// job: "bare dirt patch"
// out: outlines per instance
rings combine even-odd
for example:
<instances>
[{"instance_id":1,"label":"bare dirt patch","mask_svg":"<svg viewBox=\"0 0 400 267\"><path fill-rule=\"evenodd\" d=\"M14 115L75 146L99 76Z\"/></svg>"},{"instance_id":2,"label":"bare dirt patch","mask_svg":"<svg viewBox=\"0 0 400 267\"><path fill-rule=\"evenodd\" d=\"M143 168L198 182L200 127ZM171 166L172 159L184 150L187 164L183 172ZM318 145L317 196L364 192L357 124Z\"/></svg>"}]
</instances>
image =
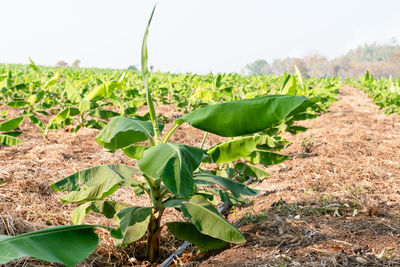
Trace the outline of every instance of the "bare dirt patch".
<instances>
[{"instance_id":1,"label":"bare dirt patch","mask_svg":"<svg viewBox=\"0 0 400 267\"><path fill-rule=\"evenodd\" d=\"M202 253L191 247L175 263L191 266L280 266L400 266L400 117L395 115L386 116L359 90L345 86L341 90L339 99L326 114L312 121L301 122L301 125L310 128L307 132L294 136L286 136L294 143L282 152L291 155L293 159L268 169L272 176L254 185L263 191L250 206L234 209L226 216L242 230L247 240L246 244L234 245L222 251ZM51 184L79 170L107 163L136 164L120 152L112 154L105 152L94 140L97 130L83 129L77 133L71 133L64 130L52 131L47 141L34 126L25 121L21 126L24 143L16 147L0 147L0 233L13 235L55 225L68 224L74 204L62 205L59 199L61 194L50 189ZM101 242L96 252L82 265L93 266L114 266L148 264L140 261L145 246L141 243L122 248L115 248L109 234L101 233ZM199 145L203 137L201 132L184 124L171 141L194 145ZM136 198L127 188L117 192L117 199L133 205L147 204L145 198ZM167 236L165 229L162 256L167 257L181 242ZM95 215L89 215L86 222L112 225L110 221ZM32 265L38 261L24 259L10 264L15 266ZM163 106L158 110L165 115L178 114L169 108ZM209 135L206 146L217 143L221 138ZM179 214L172 211L166 215L166 220L179 218Z\"/></svg>"}]
</instances>

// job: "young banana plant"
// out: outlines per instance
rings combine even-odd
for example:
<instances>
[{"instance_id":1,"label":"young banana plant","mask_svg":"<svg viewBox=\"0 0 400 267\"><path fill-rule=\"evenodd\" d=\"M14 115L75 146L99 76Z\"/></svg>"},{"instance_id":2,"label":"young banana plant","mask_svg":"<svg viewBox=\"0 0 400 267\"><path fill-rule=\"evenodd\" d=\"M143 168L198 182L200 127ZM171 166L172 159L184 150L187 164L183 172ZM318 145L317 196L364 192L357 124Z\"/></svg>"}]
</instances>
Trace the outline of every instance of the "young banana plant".
<instances>
[{"instance_id":1,"label":"young banana plant","mask_svg":"<svg viewBox=\"0 0 400 267\"><path fill-rule=\"evenodd\" d=\"M164 125L158 122L148 80L149 76L147 60L147 37L154 12L153 8L144 36L142 46L142 75L150 117L150 122L122 116L114 117L110 121L96 137L96 141L110 152L120 149L128 156L137 160L137 167L117 164L110 164L98 166L75 173L52 185L53 190L70 192L61 198L63 203L74 202L82 204L72 212L72 224L81 224L86 214L92 211L113 219L117 229L112 229L111 233L116 239L116 245L123 246L136 241L145 236L147 241L146 254L147 259L152 262L157 261L160 250L160 237L162 226L162 216L165 210L172 208L178 210L187 218L187 222L169 222L165 224L173 235L180 239L188 241L205 250L219 248L231 243L243 243L245 239L241 232L221 215L216 208L219 198L224 201L239 199L243 196L255 196L258 191L228 177L218 176L199 167L203 163L211 162L222 163L242 158L254 164L273 161L274 157L262 150L262 146L268 146L268 134L281 124L305 113L308 108L315 104L315 100L301 96L287 95L269 95L244 100L225 102L200 108L181 117L162 135ZM206 151L201 147L169 142L170 138L183 123L187 123L195 128L224 137L230 137L229 141L216 145ZM136 195L146 194L149 200L149 207L133 206L107 198L122 186L131 187ZM38 254L16 253L6 259L29 255L38 257ZM73 227L63 229L64 236L77 230ZM82 226L92 239L92 226ZM71 238L68 242L83 241ZM58 258L53 261L66 263ZM3 242L0 238L0 252ZM46 261L50 258L40 257ZM84 256L80 253L79 260ZM253 172L257 170L249 167Z\"/></svg>"},{"instance_id":2,"label":"young banana plant","mask_svg":"<svg viewBox=\"0 0 400 267\"><path fill-rule=\"evenodd\" d=\"M96 137L98 143L111 151L121 148L127 156L137 159L137 167L118 165L102 165L76 173L53 185L54 190L71 192L62 197L62 201L84 203L73 211L72 222L81 223L85 214L91 211L101 213L114 220L122 233L122 238L116 241L117 245L125 245L138 240L146 235L147 240L146 257L154 263L159 256L162 213L168 208L175 208L188 218L188 222L170 222L166 224L171 233L178 238L187 240L204 249L218 248L229 243L240 243L246 240L237 228L220 215L213 204L217 204L216 195L224 199L232 199L256 195L257 191L229 178L214 175L209 172L202 172L199 166L204 162L212 162L221 163L247 157L255 163L267 160L270 155L256 148L265 143L262 132L274 127L287 119L303 112L316 102L301 96L281 95L271 95L251 99L221 103L200 108L174 121L173 126L161 137L164 125L158 122L148 82L147 53L147 38L154 8L144 35L142 47L142 74L150 117L150 122L124 117L114 117ZM169 142L170 137L183 123L187 123L198 129L225 137L232 137L230 141L218 145L207 151L197 147ZM105 199L121 186L133 187L135 194L147 194L150 203L148 207L130 207L126 204ZM148 140L148 146L136 144ZM132 175L144 177L143 179L133 178ZM209 187L216 184L221 187Z\"/></svg>"}]
</instances>

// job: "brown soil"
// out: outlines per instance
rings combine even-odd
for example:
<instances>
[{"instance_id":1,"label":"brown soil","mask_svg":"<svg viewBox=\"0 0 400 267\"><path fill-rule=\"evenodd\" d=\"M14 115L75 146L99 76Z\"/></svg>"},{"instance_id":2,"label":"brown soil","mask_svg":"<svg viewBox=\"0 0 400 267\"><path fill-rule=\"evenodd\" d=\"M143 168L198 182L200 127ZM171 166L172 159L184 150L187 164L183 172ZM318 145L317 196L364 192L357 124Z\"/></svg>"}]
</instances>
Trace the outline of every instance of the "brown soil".
<instances>
[{"instance_id":1,"label":"brown soil","mask_svg":"<svg viewBox=\"0 0 400 267\"><path fill-rule=\"evenodd\" d=\"M341 90L339 101L334 103L328 112L315 120L302 122L310 130L297 136L287 135L293 144L281 152L290 155L293 159L269 168L270 177L254 185L263 191L247 206L232 210L227 216L231 221L236 223L247 239L245 244L233 245L220 252L200 253L191 247L174 263L192 266L355 266L400 266L400 118L396 115L386 116L359 90L345 86ZM64 130L51 132L48 140L44 139L36 128L25 122L22 126L24 143L16 147L0 147L0 234L13 235L53 225L68 224L73 204L62 205L59 199L61 194L50 189L51 184L77 171L101 164L111 163L134 164L134 160L129 159L120 152L113 154L103 152L93 139L98 130L84 129L76 133L68 133ZM81 265L110 266L147 264L139 260L143 255L143 242L123 248L114 248L108 234L101 232L101 243L93 255ZM184 125L171 140L198 146L202 138L201 132ZM129 191L122 189L117 192L117 199L133 205L145 204L147 199L134 197ZM163 257L168 256L181 243L167 235L165 230L163 241ZM86 222L108 224L112 222L95 215L89 215ZM37 264L35 260L22 259L9 265L17 266ZM307 150L300 143L312 133L312 139ZM180 218L179 214L170 210L165 220ZM165 115L177 114L165 106L158 110ZM219 137L211 136L207 139L206 146L219 141Z\"/></svg>"}]
</instances>

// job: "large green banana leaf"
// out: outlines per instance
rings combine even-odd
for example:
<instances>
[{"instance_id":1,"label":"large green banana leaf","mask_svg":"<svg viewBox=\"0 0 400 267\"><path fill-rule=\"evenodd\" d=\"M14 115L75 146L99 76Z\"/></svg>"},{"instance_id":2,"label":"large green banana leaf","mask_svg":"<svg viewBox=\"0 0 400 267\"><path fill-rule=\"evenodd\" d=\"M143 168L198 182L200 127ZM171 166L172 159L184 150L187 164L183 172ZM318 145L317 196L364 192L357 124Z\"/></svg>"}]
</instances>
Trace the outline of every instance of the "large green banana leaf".
<instances>
[{"instance_id":1,"label":"large green banana leaf","mask_svg":"<svg viewBox=\"0 0 400 267\"><path fill-rule=\"evenodd\" d=\"M208 106L196 110L176 120L177 123L183 123L184 121L199 129L222 136L229 137L240 136L255 133L266 129L275 125L286 118L289 114L304 103L308 101L305 97L301 96L285 95L268 95L266 96L236 101L231 101Z\"/></svg>"},{"instance_id":2,"label":"large green banana leaf","mask_svg":"<svg viewBox=\"0 0 400 267\"><path fill-rule=\"evenodd\" d=\"M226 142L220 143L208 149L207 148L207 152L212 158L214 163L223 163L233 161L248 155L253 152L257 145L257 137L250 136L228 141Z\"/></svg>"},{"instance_id":3,"label":"large green banana leaf","mask_svg":"<svg viewBox=\"0 0 400 267\"><path fill-rule=\"evenodd\" d=\"M244 163L245 162L237 162L234 167L234 169L238 171L241 174L247 177L256 177L259 179L263 178L271 176L270 175L270 174L262 169L252 165Z\"/></svg>"},{"instance_id":4,"label":"large green banana leaf","mask_svg":"<svg viewBox=\"0 0 400 267\"><path fill-rule=\"evenodd\" d=\"M111 81L103 83L102 84L96 87L91 91L88 93L87 98L89 100L94 100L92 101L98 100L105 97L112 97L113 93L114 90L121 86L121 84L116 81Z\"/></svg>"},{"instance_id":5,"label":"large green banana leaf","mask_svg":"<svg viewBox=\"0 0 400 267\"><path fill-rule=\"evenodd\" d=\"M7 102L7 106L9 106L15 108L24 108L29 106L29 103L23 100L14 100L16 101L12 101L8 103Z\"/></svg>"},{"instance_id":6,"label":"large green banana leaf","mask_svg":"<svg viewBox=\"0 0 400 267\"><path fill-rule=\"evenodd\" d=\"M155 5L150 16L145 32L142 42L141 59L141 69L143 77L147 77L149 73L148 68L148 58L147 43L147 39L149 32L150 25L154 14L155 9Z\"/></svg>"},{"instance_id":7,"label":"large green banana leaf","mask_svg":"<svg viewBox=\"0 0 400 267\"><path fill-rule=\"evenodd\" d=\"M167 222L166 224L170 232L176 237L182 240L188 241L202 249L207 250L211 250L221 248L226 246L227 242L212 237L201 233L192 223L186 222Z\"/></svg>"},{"instance_id":8,"label":"large green banana leaf","mask_svg":"<svg viewBox=\"0 0 400 267\"><path fill-rule=\"evenodd\" d=\"M43 99L45 92L40 90L35 94L30 95L27 99L27 103L28 102L31 104L37 103L41 100Z\"/></svg>"},{"instance_id":9,"label":"large green banana leaf","mask_svg":"<svg viewBox=\"0 0 400 267\"><path fill-rule=\"evenodd\" d=\"M96 200L100 200L110 195L123 185L133 185L139 182L130 176L136 174L141 174L140 170L130 166L118 164L106 164L83 170L67 177L51 186L53 190L62 191L73 191L61 198L64 203L73 202L82 202Z\"/></svg>"},{"instance_id":10,"label":"large green banana leaf","mask_svg":"<svg viewBox=\"0 0 400 267\"><path fill-rule=\"evenodd\" d=\"M79 110L75 108L71 107L67 108L66 108L61 111L50 120L46 127L48 129L60 129L72 123L72 116L79 114Z\"/></svg>"},{"instance_id":11,"label":"large green banana leaf","mask_svg":"<svg viewBox=\"0 0 400 267\"><path fill-rule=\"evenodd\" d=\"M314 97L312 98L308 98L307 101L305 101L303 102L294 109L287 115L289 116L293 116L306 112L308 108L314 105L321 100L320 99L319 97Z\"/></svg>"},{"instance_id":12,"label":"large green banana leaf","mask_svg":"<svg viewBox=\"0 0 400 267\"><path fill-rule=\"evenodd\" d=\"M122 148L123 153L127 156L134 159L138 160L142 158L145 151L149 148L148 146L138 145L132 145Z\"/></svg>"},{"instance_id":13,"label":"large green banana leaf","mask_svg":"<svg viewBox=\"0 0 400 267\"><path fill-rule=\"evenodd\" d=\"M111 120L96 137L96 141L101 145L108 149L114 150L128 146L134 143L139 142L145 141L152 138L154 134L153 127L151 122L132 119L130 118L118 116L119 117L113 117ZM159 123L160 130L162 131L163 125Z\"/></svg>"},{"instance_id":14,"label":"large green banana leaf","mask_svg":"<svg viewBox=\"0 0 400 267\"><path fill-rule=\"evenodd\" d=\"M1 123L0 124L0 131L11 131L17 128L22 122L24 118L25 117L21 116L19 117L15 117L17 118L10 119Z\"/></svg>"},{"instance_id":15,"label":"large green banana leaf","mask_svg":"<svg viewBox=\"0 0 400 267\"><path fill-rule=\"evenodd\" d=\"M97 100L103 98L107 93L107 85L105 83L101 83L103 84L97 86L90 91L87 96L86 96L88 100Z\"/></svg>"},{"instance_id":16,"label":"large green banana leaf","mask_svg":"<svg viewBox=\"0 0 400 267\"><path fill-rule=\"evenodd\" d=\"M74 266L79 262L88 257L95 249L99 241L98 235L94 232L95 225L69 225L67 226L59 226L32 232L16 236L0 236L0 264L5 264L10 261L23 257L33 257L44 261L61 263L67 266Z\"/></svg>"},{"instance_id":17,"label":"large green banana leaf","mask_svg":"<svg viewBox=\"0 0 400 267\"><path fill-rule=\"evenodd\" d=\"M290 159L290 157L288 156L266 151L253 151L252 153L245 157L243 158L246 160L254 164L261 164L265 166L269 166L281 163L286 160Z\"/></svg>"},{"instance_id":18,"label":"large green banana leaf","mask_svg":"<svg viewBox=\"0 0 400 267\"><path fill-rule=\"evenodd\" d=\"M151 215L152 211L152 207L130 207L125 209L120 210L117 214L117 216L120 221L120 229L121 227L123 237L121 239L117 239L116 245L120 246L124 246L137 240L141 238L146 232Z\"/></svg>"},{"instance_id":19,"label":"large green banana leaf","mask_svg":"<svg viewBox=\"0 0 400 267\"><path fill-rule=\"evenodd\" d=\"M7 133L5 134L0 134L0 144L2 145L9 146L13 146L21 144L22 142L21 140L15 137L11 136Z\"/></svg>"},{"instance_id":20,"label":"large green banana leaf","mask_svg":"<svg viewBox=\"0 0 400 267\"><path fill-rule=\"evenodd\" d=\"M219 214L218 210L214 207L212 203L202 196L198 195L195 195L188 201L175 202L176 205L179 205L183 213L195 226L201 233L227 242L234 243L240 243L245 242L245 239L239 230L235 226L231 224Z\"/></svg>"},{"instance_id":21,"label":"large green banana leaf","mask_svg":"<svg viewBox=\"0 0 400 267\"><path fill-rule=\"evenodd\" d=\"M127 204L115 201L107 200L102 200L100 201L94 201L85 203L81 205L74 209L71 215L71 224L81 224L86 214L90 213L90 211L94 211L94 212L102 214L107 218L113 218L120 210L131 207ZM117 224L117 220L114 220L115 224Z\"/></svg>"},{"instance_id":22,"label":"large green banana leaf","mask_svg":"<svg viewBox=\"0 0 400 267\"><path fill-rule=\"evenodd\" d=\"M294 66L295 72L295 74L299 82L299 86L303 94L306 93L306 89L304 85L302 76L300 71L296 65Z\"/></svg>"},{"instance_id":23,"label":"large green banana leaf","mask_svg":"<svg viewBox=\"0 0 400 267\"><path fill-rule=\"evenodd\" d=\"M204 150L196 147L173 143L163 143L145 150L142 159L136 162L142 172L153 178L161 179L169 191L176 195L179 195L185 197L191 194L194 190L193 173L199 166L206 155Z\"/></svg>"},{"instance_id":24,"label":"large green banana leaf","mask_svg":"<svg viewBox=\"0 0 400 267\"><path fill-rule=\"evenodd\" d=\"M71 82L67 81L66 80L65 87L65 91L67 95L67 99L71 101L73 103L78 103L81 99L81 97L79 91L75 88Z\"/></svg>"},{"instance_id":25,"label":"large green banana leaf","mask_svg":"<svg viewBox=\"0 0 400 267\"><path fill-rule=\"evenodd\" d=\"M281 90L280 93L282 94L289 95L293 95L297 94L298 86L297 87L297 82L295 76L289 74L287 77L286 77Z\"/></svg>"},{"instance_id":26,"label":"large green banana leaf","mask_svg":"<svg viewBox=\"0 0 400 267\"><path fill-rule=\"evenodd\" d=\"M44 88L46 89L56 84L60 76L60 72L57 72L56 75L54 75L51 79L47 80L44 84Z\"/></svg>"},{"instance_id":27,"label":"large green banana leaf","mask_svg":"<svg viewBox=\"0 0 400 267\"><path fill-rule=\"evenodd\" d=\"M194 180L197 185L207 185L218 184L225 187L226 188L231 191L234 196L239 197L242 195L246 195L253 196L257 195L258 191L248 187L245 185L241 183L235 181L231 179L213 175L205 173L201 173L199 174L195 174L193 178Z\"/></svg>"}]
</instances>

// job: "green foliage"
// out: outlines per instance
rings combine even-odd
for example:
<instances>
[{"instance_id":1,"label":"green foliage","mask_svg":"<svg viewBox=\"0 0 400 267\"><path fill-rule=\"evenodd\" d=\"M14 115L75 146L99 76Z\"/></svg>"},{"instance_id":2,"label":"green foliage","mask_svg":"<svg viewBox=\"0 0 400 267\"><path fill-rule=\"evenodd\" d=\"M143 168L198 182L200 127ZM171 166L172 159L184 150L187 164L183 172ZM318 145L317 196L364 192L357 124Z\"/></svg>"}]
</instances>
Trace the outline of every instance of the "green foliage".
<instances>
[{"instance_id":1,"label":"green foliage","mask_svg":"<svg viewBox=\"0 0 400 267\"><path fill-rule=\"evenodd\" d=\"M256 150L244 157L246 160L254 164L261 164L265 166L269 166L271 165L278 164L288 159L290 159L290 157L283 155L277 154L272 152Z\"/></svg>"},{"instance_id":2,"label":"green foliage","mask_svg":"<svg viewBox=\"0 0 400 267\"><path fill-rule=\"evenodd\" d=\"M123 238L117 239L116 244L122 246L129 244L139 239L146 233L148 225L150 221L150 218L152 214L152 207L130 207L120 210L116 215L119 220L119 226L121 230Z\"/></svg>"},{"instance_id":3,"label":"green foliage","mask_svg":"<svg viewBox=\"0 0 400 267\"><path fill-rule=\"evenodd\" d=\"M195 195L188 201L183 200L179 203L178 207L181 209L183 214L195 225L199 232L206 235L228 242L235 243L241 243L245 241L244 237L241 233L235 226L231 224L224 218L222 216L210 201L203 197L199 195Z\"/></svg>"},{"instance_id":4,"label":"green foliage","mask_svg":"<svg viewBox=\"0 0 400 267\"><path fill-rule=\"evenodd\" d=\"M307 98L299 96L283 95L269 95L267 96L259 97L252 99L225 102L200 108L178 119L177 122L180 123L184 121L196 128L222 136L228 137L232 137L255 133L264 130L273 126L285 119L289 114L305 102L308 102Z\"/></svg>"},{"instance_id":5,"label":"green foliage","mask_svg":"<svg viewBox=\"0 0 400 267\"><path fill-rule=\"evenodd\" d=\"M239 197L242 195L253 196L257 195L258 191L250 188L241 183L240 183L228 178L221 177L206 173L198 173L200 174L195 174L193 178L196 185L201 186L217 184L222 186L229 190L234 196Z\"/></svg>"},{"instance_id":6,"label":"green foliage","mask_svg":"<svg viewBox=\"0 0 400 267\"><path fill-rule=\"evenodd\" d=\"M399 78L394 79L390 76L389 78L384 78L374 79L374 77L368 70L365 75L358 78L358 80L354 79L347 79L346 82L352 86L359 88L365 91L373 100L375 104L384 109L385 113L390 114L395 113L400 114L400 82Z\"/></svg>"},{"instance_id":7,"label":"green foliage","mask_svg":"<svg viewBox=\"0 0 400 267\"><path fill-rule=\"evenodd\" d=\"M113 150L129 146L131 144L148 140L152 140L152 136L154 136L154 132L153 127L151 122L138 120L133 119L124 117L114 117L100 133L96 137L97 142L101 145L108 149L112 149ZM162 129L162 125L160 128Z\"/></svg>"},{"instance_id":8,"label":"green foliage","mask_svg":"<svg viewBox=\"0 0 400 267\"><path fill-rule=\"evenodd\" d=\"M85 215L92 211L97 213L102 214L107 218L113 218L117 221L118 218L114 216L121 210L129 207L129 205L123 203L110 200L102 200L98 201L85 202L87 203L81 205L74 209L71 216L71 220L72 224L80 224L83 222Z\"/></svg>"},{"instance_id":9,"label":"green foliage","mask_svg":"<svg viewBox=\"0 0 400 267\"><path fill-rule=\"evenodd\" d=\"M22 141L16 137L23 133L19 131L13 131L23 122L24 118L22 115L21 117L17 117L0 123L0 145L10 146L14 146L22 143Z\"/></svg>"},{"instance_id":10,"label":"green foliage","mask_svg":"<svg viewBox=\"0 0 400 267\"><path fill-rule=\"evenodd\" d=\"M204 250L210 250L225 247L228 243L224 241L201 233L196 227L196 226L191 223L185 222L168 222L166 224L170 232L176 237L182 240L188 241L195 245Z\"/></svg>"},{"instance_id":11,"label":"green foliage","mask_svg":"<svg viewBox=\"0 0 400 267\"><path fill-rule=\"evenodd\" d=\"M156 179L161 179L163 183L172 194L186 197L195 191L193 177L193 173L200 165L203 159L206 155L202 149L186 145L171 143L162 143L151 148L145 151L142 159L137 162L137 164L144 174Z\"/></svg>"},{"instance_id":12,"label":"green foliage","mask_svg":"<svg viewBox=\"0 0 400 267\"><path fill-rule=\"evenodd\" d=\"M28 233L13 237L9 236L0 236L0 264L5 264L12 260L22 257L26 257L28 256L50 262L57 262L69 266L74 266L79 262L88 257L96 247L99 241L98 237L93 230L97 226L88 225L73 225L69 226L59 226Z\"/></svg>"},{"instance_id":13,"label":"green foliage","mask_svg":"<svg viewBox=\"0 0 400 267\"><path fill-rule=\"evenodd\" d=\"M176 105L184 114L204 106L230 101L234 101L279 93L283 83L289 76L275 76L271 75L255 76L241 76L237 74L209 74L205 75L187 74L181 75L166 73L147 73L147 79L143 80L140 73L115 70L108 70L73 68L73 69L64 68L38 67L32 62L30 66L16 65L11 65L6 68L0 65L0 100L10 108L21 109L24 116L46 136L52 131L68 127L72 133L86 127L100 130L114 117L119 116L142 120L136 112L142 106L146 104L148 96L153 98L159 103ZM330 85L338 87L338 81L331 78L318 79L310 78L303 81L303 86L298 85L296 93L307 97L314 96L332 98ZM42 121L42 115L51 116L49 124ZM146 93L150 89L153 96ZM296 71L296 76L299 81L300 77ZM148 121L152 114L147 115ZM327 102L321 99L321 103Z\"/></svg>"},{"instance_id":14,"label":"green foliage","mask_svg":"<svg viewBox=\"0 0 400 267\"><path fill-rule=\"evenodd\" d=\"M131 177L132 174L140 174L141 172L136 168L129 166L117 164L107 164L98 166L83 170L79 172L69 176L62 180L52 185L52 189L59 191L67 191L71 192L61 198L64 203L73 202L85 202L95 200L101 200L115 192L121 185L136 185L140 183Z\"/></svg>"},{"instance_id":15,"label":"green foliage","mask_svg":"<svg viewBox=\"0 0 400 267\"><path fill-rule=\"evenodd\" d=\"M256 148L257 142L256 138L252 136L247 136L249 137L244 137L232 140L226 142L220 143L208 149L207 148L207 153L211 155L213 163L223 163L233 161L248 155Z\"/></svg>"},{"instance_id":16,"label":"green foliage","mask_svg":"<svg viewBox=\"0 0 400 267\"><path fill-rule=\"evenodd\" d=\"M298 89L297 85L297 81L295 77L291 75L287 75L287 76L284 82L282 87L281 92L283 94L295 95L296 94Z\"/></svg>"}]
</instances>

